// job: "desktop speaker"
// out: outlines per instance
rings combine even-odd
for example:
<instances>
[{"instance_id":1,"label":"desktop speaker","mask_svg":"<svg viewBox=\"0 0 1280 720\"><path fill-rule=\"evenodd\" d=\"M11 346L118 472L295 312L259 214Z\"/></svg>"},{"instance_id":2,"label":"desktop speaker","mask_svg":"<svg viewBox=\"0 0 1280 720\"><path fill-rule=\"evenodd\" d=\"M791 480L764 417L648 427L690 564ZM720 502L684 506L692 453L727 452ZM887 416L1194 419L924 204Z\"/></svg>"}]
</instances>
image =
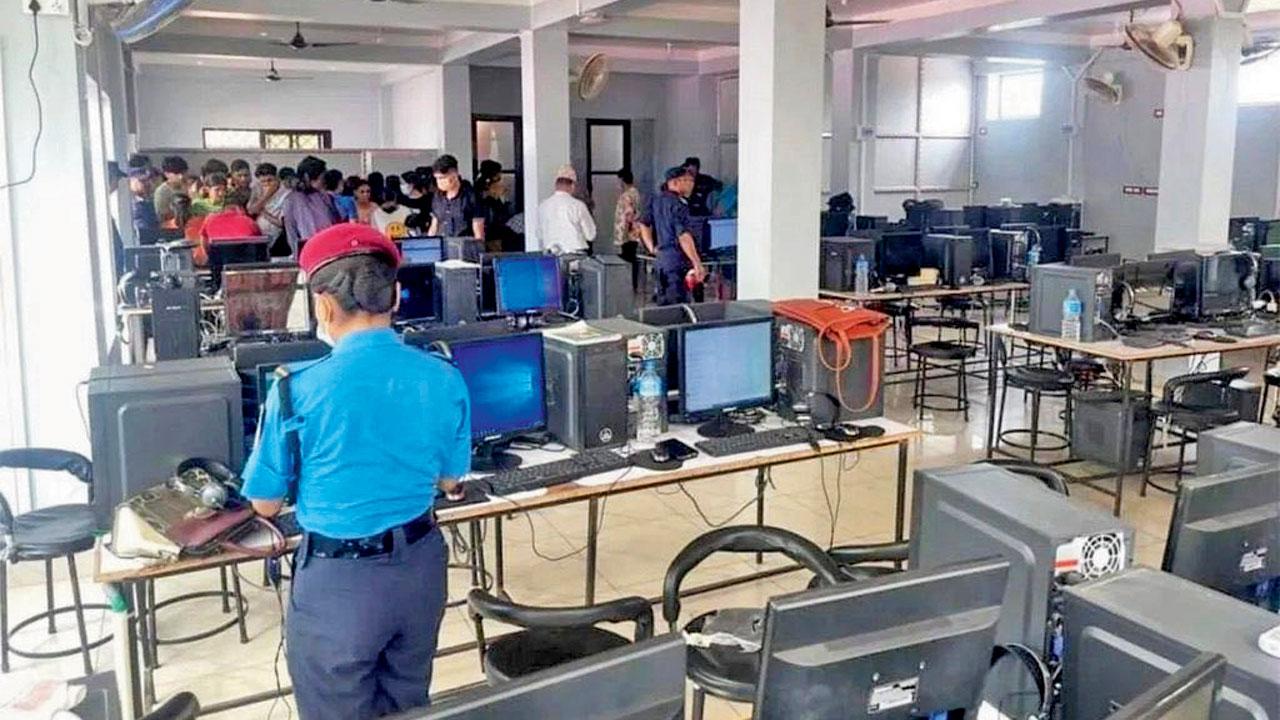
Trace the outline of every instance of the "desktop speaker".
<instances>
[{"instance_id":1,"label":"desktop speaker","mask_svg":"<svg viewBox=\"0 0 1280 720\"><path fill-rule=\"evenodd\" d=\"M628 442L628 386L626 342L622 336L586 326L544 332L544 347L548 428L565 445L578 451L594 448L622 446Z\"/></svg>"},{"instance_id":2,"label":"desktop speaker","mask_svg":"<svg viewBox=\"0 0 1280 720\"><path fill-rule=\"evenodd\" d=\"M152 324L156 359L161 361L194 358L200 355L200 304L199 291L194 288L181 287L175 288L160 284L153 284L150 288L152 307Z\"/></svg>"},{"instance_id":3,"label":"desktop speaker","mask_svg":"<svg viewBox=\"0 0 1280 720\"><path fill-rule=\"evenodd\" d=\"M581 318L586 319L598 319L633 314L635 309L635 293L632 286L632 265L620 257L611 255L603 255L581 259L579 264L581 297Z\"/></svg>"},{"instance_id":4,"label":"desktop speaker","mask_svg":"<svg viewBox=\"0 0 1280 720\"><path fill-rule=\"evenodd\" d=\"M440 322L445 325L475 322L478 318L478 291L481 267L477 264L452 259L436 264L436 279L439 290Z\"/></svg>"}]
</instances>

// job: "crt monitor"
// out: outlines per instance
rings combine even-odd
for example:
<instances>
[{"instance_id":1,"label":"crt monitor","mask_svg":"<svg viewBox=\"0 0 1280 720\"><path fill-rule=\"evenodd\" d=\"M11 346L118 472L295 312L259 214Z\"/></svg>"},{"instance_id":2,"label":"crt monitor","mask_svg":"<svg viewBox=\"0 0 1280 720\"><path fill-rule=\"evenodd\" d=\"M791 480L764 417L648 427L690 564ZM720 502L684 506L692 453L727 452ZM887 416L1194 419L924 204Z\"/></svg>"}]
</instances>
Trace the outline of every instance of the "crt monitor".
<instances>
[{"instance_id":1,"label":"crt monitor","mask_svg":"<svg viewBox=\"0 0 1280 720\"><path fill-rule=\"evenodd\" d=\"M406 238L399 243L403 261L406 264L417 264L436 263L444 260L444 242L442 237L422 237L420 238Z\"/></svg>"},{"instance_id":2,"label":"crt monitor","mask_svg":"<svg viewBox=\"0 0 1280 720\"><path fill-rule=\"evenodd\" d=\"M771 316L751 319L687 325L682 328L679 342L680 364L680 413L687 420L710 417L714 420L699 428L699 433L708 437L750 433L750 427L728 421L724 411L766 406L773 401L773 322Z\"/></svg>"},{"instance_id":3,"label":"crt monitor","mask_svg":"<svg viewBox=\"0 0 1280 720\"><path fill-rule=\"evenodd\" d=\"M471 436L477 447L477 455L473 462L473 468L480 471L508 469L518 466L519 458L513 455L496 452L495 445L514 436L546 429L545 372L542 335L538 333L523 333L514 335L481 338L447 345L452 360L463 376L471 401Z\"/></svg>"},{"instance_id":4,"label":"crt monitor","mask_svg":"<svg viewBox=\"0 0 1280 720\"><path fill-rule=\"evenodd\" d=\"M1184 479L1178 490L1162 565L1163 569L1197 583L1249 601L1265 601L1258 591L1280 574L1280 524L1280 464L1235 460L1227 470L1215 474Z\"/></svg>"},{"instance_id":5,"label":"crt monitor","mask_svg":"<svg viewBox=\"0 0 1280 720\"><path fill-rule=\"evenodd\" d=\"M562 307L562 286L559 259L551 255L512 255L495 257L493 262L497 307L498 312L505 314L515 314L557 311Z\"/></svg>"},{"instance_id":6,"label":"crt monitor","mask_svg":"<svg viewBox=\"0 0 1280 720\"><path fill-rule=\"evenodd\" d=\"M1192 661L1109 716L1107 720L1210 720L1217 696L1220 691L1228 663L1222 655L1211 653L1202 653Z\"/></svg>"},{"instance_id":7,"label":"crt monitor","mask_svg":"<svg viewBox=\"0 0 1280 720\"><path fill-rule=\"evenodd\" d=\"M686 643L680 634L673 634L643 641L561 665L508 682L467 692L448 702L403 716L402 720L547 720L559 718L581 720L675 720L684 718Z\"/></svg>"},{"instance_id":8,"label":"crt monitor","mask_svg":"<svg viewBox=\"0 0 1280 720\"><path fill-rule=\"evenodd\" d=\"M738 235L738 220L734 218L708 220L708 249L713 252L726 250L737 247Z\"/></svg>"},{"instance_id":9,"label":"crt monitor","mask_svg":"<svg viewBox=\"0 0 1280 720\"><path fill-rule=\"evenodd\" d=\"M437 319L437 295L435 281L435 265L430 263L402 265L396 272L400 290L399 304L394 318L399 322L419 322Z\"/></svg>"},{"instance_id":10,"label":"crt monitor","mask_svg":"<svg viewBox=\"0 0 1280 720\"><path fill-rule=\"evenodd\" d=\"M880 578L774 597L767 605L754 713L755 720L909 720L943 714L974 719L993 648L1009 571L1006 560L990 558L928 570L916 569Z\"/></svg>"},{"instance_id":11,"label":"crt monitor","mask_svg":"<svg viewBox=\"0 0 1280 720\"><path fill-rule=\"evenodd\" d=\"M1201 258L1200 285L1200 316L1208 316L1250 311L1256 279L1256 264L1250 253L1236 252L1221 252Z\"/></svg>"},{"instance_id":12,"label":"crt monitor","mask_svg":"<svg viewBox=\"0 0 1280 720\"><path fill-rule=\"evenodd\" d=\"M226 269L223 274L223 294L227 333L234 337L283 331L305 332L310 330L311 324L310 294L299 285L299 267L292 264L265 264L261 265L244 265Z\"/></svg>"}]
</instances>

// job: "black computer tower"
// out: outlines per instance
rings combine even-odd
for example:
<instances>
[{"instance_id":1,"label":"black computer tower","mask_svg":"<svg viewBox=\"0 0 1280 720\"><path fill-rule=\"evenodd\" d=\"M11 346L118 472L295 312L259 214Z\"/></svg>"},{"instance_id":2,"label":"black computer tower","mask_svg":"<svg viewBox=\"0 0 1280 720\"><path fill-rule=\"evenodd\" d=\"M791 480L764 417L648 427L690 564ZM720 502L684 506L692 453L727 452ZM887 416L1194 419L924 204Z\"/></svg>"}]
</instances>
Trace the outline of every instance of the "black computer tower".
<instances>
[{"instance_id":1,"label":"black computer tower","mask_svg":"<svg viewBox=\"0 0 1280 720\"><path fill-rule=\"evenodd\" d=\"M619 257L612 255L603 255L581 259L579 264L582 311L582 319L596 319L621 316L633 313L635 309L635 294L632 283L632 265Z\"/></svg>"},{"instance_id":2,"label":"black computer tower","mask_svg":"<svg viewBox=\"0 0 1280 720\"><path fill-rule=\"evenodd\" d=\"M884 416L883 384L884 362L884 335L851 341L852 360L844 370L834 371L827 366L831 358L839 357L843 351L829 338L822 338L818 329L806 323L775 315L775 374L779 382L778 409L782 416L795 419L797 406L807 407L814 424L823 425Z\"/></svg>"},{"instance_id":3,"label":"black computer tower","mask_svg":"<svg viewBox=\"0 0 1280 720\"><path fill-rule=\"evenodd\" d=\"M925 236L926 263L938 268L940 283L951 288L963 287L972 284L973 266L975 243L972 237L965 235L951 235L931 234Z\"/></svg>"},{"instance_id":4,"label":"black computer tower","mask_svg":"<svg viewBox=\"0 0 1280 720\"><path fill-rule=\"evenodd\" d=\"M987 233L990 250L989 280L1026 280L1025 258L1027 250L1025 233L1019 231L999 230L992 229Z\"/></svg>"},{"instance_id":5,"label":"black computer tower","mask_svg":"<svg viewBox=\"0 0 1280 720\"><path fill-rule=\"evenodd\" d=\"M199 357L201 344L200 321L201 312L199 291L195 288L181 287L176 288L161 284L152 284L150 290L155 357L159 361L194 358Z\"/></svg>"},{"instance_id":6,"label":"black computer tower","mask_svg":"<svg viewBox=\"0 0 1280 720\"><path fill-rule=\"evenodd\" d=\"M544 332L544 355L546 363L546 394L548 427L551 433L567 446L578 451L594 448L621 446L628 442L628 397L627 344L622 335L594 328L579 326Z\"/></svg>"},{"instance_id":7,"label":"black computer tower","mask_svg":"<svg viewBox=\"0 0 1280 720\"><path fill-rule=\"evenodd\" d=\"M859 256L865 257L870 269L876 267L876 243L875 239L846 237L823 237L820 244L820 287L825 290L836 291L852 291L855 287L856 263Z\"/></svg>"},{"instance_id":8,"label":"black computer tower","mask_svg":"<svg viewBox=\"0 0 1280 720\"><path fill-rule=\"evenodd\" d=\"M447 325L475 322L478 318L478 295L480 276L480 266L474 263L457 260L449 260L436 264L436 279L440 297L439 308L439 318L441 323Z\"/></svg>"}]
</instances>

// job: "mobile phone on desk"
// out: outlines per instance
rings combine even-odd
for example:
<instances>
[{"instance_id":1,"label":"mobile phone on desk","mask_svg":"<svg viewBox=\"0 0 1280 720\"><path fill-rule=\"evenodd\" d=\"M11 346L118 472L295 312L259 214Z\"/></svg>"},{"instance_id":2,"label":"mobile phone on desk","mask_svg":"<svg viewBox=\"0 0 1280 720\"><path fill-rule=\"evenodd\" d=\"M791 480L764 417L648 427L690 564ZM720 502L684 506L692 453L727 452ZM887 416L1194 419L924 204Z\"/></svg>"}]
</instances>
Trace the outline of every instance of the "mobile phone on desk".
<instances>
[{"instance_id":1,"label":"mobile phone on desk","mask_svg":"<svg viewBox=\"0 0 1280 720\"><path fill-rule=\"evenodd\" d=\"M655 447L655 456L660 455L665 455L669 460L682 461L698 456L697 450L685 443L677 439L672 438L658 442Z\"/></svg>"}]
</instances>

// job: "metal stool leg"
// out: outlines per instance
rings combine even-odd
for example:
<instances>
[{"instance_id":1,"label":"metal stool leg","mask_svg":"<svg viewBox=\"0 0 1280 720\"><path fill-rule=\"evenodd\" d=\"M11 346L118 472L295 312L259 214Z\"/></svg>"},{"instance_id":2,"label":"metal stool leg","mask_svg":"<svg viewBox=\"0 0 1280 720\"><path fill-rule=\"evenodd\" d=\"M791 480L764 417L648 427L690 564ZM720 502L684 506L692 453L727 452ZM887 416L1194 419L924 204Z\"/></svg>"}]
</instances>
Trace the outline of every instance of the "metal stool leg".
<instances>
[{"instance_id":1,"label":"metal stool leg","mask_svg":"<svg viewBox=\"0 0 1280 720\"><path fill-rule=\"evenodd\" d=\"M45 569L46 591L46 596L48 615L48 633L51 635L56 634L56 618L54 614L55 606L53 583L53 572L52 559L47 559L44 561Z\"/></svg>"},{"instance_id":2,"label":"metal stool leg","mask_svg":"<svg viewBox=\"0 0 1280 720\"><path fill-rule=\"evenodd\" d=\"M703 720L705 712L705 708L706 692L699 687L695 687L693 693L691 715L693 720Z\"/></svg>"},{"instance_id":3,"label":"metal stool leg","mask_svg":"<svg viewBox=\"0 0 1280 720\"><path fill-rule=\"evenodd\" d=\"M966 371L967 363L963 358L959 363L958 386L958 394L962 408L965 422L969 423L969 403Z\"/></svg>"},{"instance_id":4,"label":"metal stool leg","mask_svg":"<svg viewBox=\"0 0 1280 720\"><path fill-rule=\"evenodd\" d=\"M1006 375L1001 384L1001 389L999 405L999 413L997 417L997 427L994 440L994 444L998 448L1001 442L1001 438L1003 430L1003 415L1004 415L1008 389L1008 380Z\"/></svg>"},{"instance_id":5,"label":"metal stool leg","mask_svg":"<svg viewBox=\"0 0 1280 720\"><path fill-rule=\"evenodd\" d=\"M1183 476L1185 460L1185 456L1187 444L1184 429L1183 436L1179 441L1179 457L1176 475L1179 483Z\"/></svg>"},{"instance_id":6,"label":"metal stool leg","mask_svg":"<svg viewBox=\"0 0 1280 720\"><path fill-rule=\"evenodd\" d=\"M1035 462L1039 431L1039 421L1041 402L1041 391L1035 390L1031 392L1032 400L1031 434L1030 445L1030 461Z\"/></svg>"},{"instance_id":7,"label":"metal stool leg","mask_svg":"<svg viewBox=\"0 0 1280 720\"><path fill-rule=\"evenodd\" d=\"M922 356L917 359L917 368L918 388L915 399L917 407L917 421L923 421L925 400L923 396L926 388L926 378L928 370L928 364L925 358Z\"/></svg>"},{"instance_id":8,"label":"metal stool leg","mask_svg":"<svg viewBox=\"0 0 1280 720\"><path fill-rule=\"evenodd\" d=\"M242 593L240 576L235 566L231 566L235 608L241 644L247 644L249 640L246 627L245 610Z\"/></svg>"},{"instance_id":9,"label":"metal stool leg","mask_svg":"<svg viewBox=\"0 0 1280 720\"><path fill-rule=\"evenodd\" d=\"M85 673L86 676L92 675L93 670L90 655L84 613L74 555L66 555L69 572L78 633Z\"/></svg>"},{"instance_id":10,"label":"metal stool leg","mask_svg":"<svg viewBox=\"0 0 1280 720\"><path fill-rule=\"evenodd\" d=\"M228 596L228 591L227 570L225 566L219 569L220 579L220 583L222 594L221 600L222 606L222 611L225 615L231 611Z\"/></svg>"},{"instance_id":11,"label":"metal stool leg","mask_svg":"<svg viewBox=\"0 0 1280 720\"><path fill-rule=\"evenodd\" d=\"M7 584L7 562L0 561L0 672L7 673L9 669L9 642Z\"/></svg>"}]
</instances>

